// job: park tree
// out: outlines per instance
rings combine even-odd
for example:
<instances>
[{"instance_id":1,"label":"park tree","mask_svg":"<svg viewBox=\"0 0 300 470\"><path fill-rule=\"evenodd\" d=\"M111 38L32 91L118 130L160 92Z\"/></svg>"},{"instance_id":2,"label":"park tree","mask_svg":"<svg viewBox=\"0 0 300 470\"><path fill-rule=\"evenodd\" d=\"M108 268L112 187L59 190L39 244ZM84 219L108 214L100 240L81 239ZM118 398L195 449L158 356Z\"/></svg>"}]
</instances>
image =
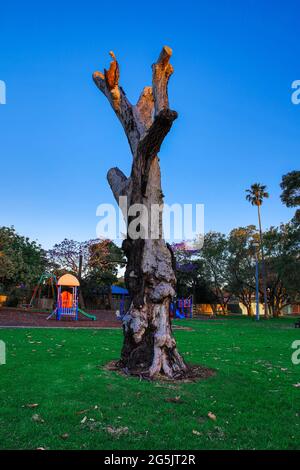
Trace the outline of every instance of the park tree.
<instances>
[{"instance_id":1,"label":"park tree","mask_svg":"<svg viewBox=\"0 0 300 470\"><path fill-rule=\"evenodd\" d=\"M169 79L173 72L173 68L169 61L173 51L165 45L157 61L152 67L152 85L144 88L136 105L131 104L119 82L119 65L113 52L109 52L112 58L109 69L93 74L94 82L108 100L121 123L126 134L133 158L131 173L127 178L119 168L112 168L108 173L108 181L117 202L122 209L127 225L127 236L123 243L123 248L127 258L125 281L132 300L130 307L123 319L124 341L120 360L118 366L130 373L152 377L160 373L172 378L184 376L188 369L177 349L171 326L169 315L169 306L171 299L175 294L175 284L176 280L172 262L172 252L163 237L162 214L153 215L153 207L163 207L160 165L158 154L164 140L177 116L177 112L170 109L167 89ZM140 215L137 219L131 210L136 207L140 207ZM127 201L127 209L123 205L124 197ZM136 224L136 230L130 230ZM148 215L145 222L144 213Z\"/></svg>"},{"instance_id":2,"label":"park tree","mask_svg":"<svg viewBox=\"0 0 300 470\"><path fill-rule=\"evenodd\" d=\"M208 266L209 257L207 250L204 255L202 249L190 249L188 245L184 242L180 243L173 243L172 248L176 263L176 276L177 280L176 289L178 297L187 297L193 294L193 302L196 304L207 304L211 305L213 311L217 311L217 306L220 302L220 293L224 294L224 306L229 299L223 288L227 281L223 277L219 286L220 290L216 289L215 282L219 277L218 275L214 276L211 270ZM196 238L194 245L197 246L198 242ZM206 238L210 237L209 233ZM215 271L217 271L217 267L215 267Z\"/></svg>"},{"instance_id":3,"label":"park tree","mask_svg":"<svg viewBox=\"0 0 300 470\"><path fill-rule=\"evenodd\" d=\"M179 295L184 297L193 294L195 302L210 304L214 312L219 310L220 305L223 314L227 314L227 306L231 296L228 289L228 284L230 276L229 271L229 260L228 241L226 236L220 233L210 231L204 237L203 248L193 250L187 249L185 242L174 244L172 247L176 261L177 291ZM195 246L197 246L197 240L195 240Z\"/></svg>"},{"instance_id":4,"label":"park tree","mask_svg":"<svg viewBox=\"0 0 300 470\"><path fill-rule=\"evenodd\" d=\"M300 207L300 171L292 171L282 176L282 180L280 185L282 190L281 197L282 202L288 207ZM294 217L294 221L300 224L300 209L297 209Z\"/></svg>"},{"instance_id":5,"label":"park tree","mask_svg":"<svg viewBox=\"0 0 300 470\"><path fill-rule=\"evenodd\" d=\"M196 302L197 293L199 289L199 284L202 280L203 272L203 262L200 257L201 250L193 250L189 248L185 242L171 244L175 259L176 273L176 291L178 297L187 297L193 293L194 298L194 302Z\"/></svg>"},{"instance_id":6,"label":"park tree","mask_svg":"<svg viewBox=\"0 0 300 470\"><path fill-rule=\"evenodd\" d=\"M9 286L14 284L17 279L18 266L21 264L22 260L21 253L14 250L12 242L14 235L14 230L6 227L0 227L0 276L1 290L7 290Z\"/></svg>"},{"instance_id":7,"label":"park tree","mask_svg":"<svg viewBox=\"0 0 300 470\"><path fill-rule=\"evenodd\" d=\"M228 287L230 292L246 307L248 316L253 316L254 314L252 307L253 298L253 294L255 291L255 243L257 236L256 226L251 225L246 227L240 227L232 230L228 237L228 248L229 252L228 267Z\"/></svg>"},{"instance_id":8,"label":"park tree","mask_svg":"<svg viewBox=\"0 0 300 470\"><path fill-rule=\"evenodd\" d=\"M269 198L269 194L266 189L268 188L264 185L259 183L255 183L251 185L250 189L246 189L246 200L250 202L252 206L253 205L257 207L258 221L259 227L260 243L262 274L263 286L264 300L265 316L267 319L268 315L267 289L266 284L266 269L264 256L263 235L262 231L261 214L261 207L263 203L264 199Z\"/></svg>"},{"instance_id":9,"label":"park tree","mask_svg":"<svg viewBox=\"0 0 300 470\"><path fill-rule=\"evenodd\" d=\"M99 242L90 244L88 262L88 269L81 283L84 299L92 303L95 298L103 293L103 288L107 288L107 287L117 283L118 279L119 268L124 267L126 261L122 249L113 242L109 240L102 240Z\"/></svg>"},{"instance_id":10,"label":"park tree","mask_svg":"<svg viewBox=\"0 0 300 470\"><path fill-rule=\"evenodd\" d=\"M300 260L299 256L300 248L300 226L292 221L286 224L282 224L278 227L270 227L264 234L264 244L266 252L267 274L267 286L268 302L271 313L274 317L278 317L282 312L283 307L287 305L295 302L299 299L300 293Z\"/></svg>"},{"instance_id":11,"label":"park tree","mask_svg":"<svg viewBox=\"0 0 300 470\"><path fill-rule=\"evenodd\" d=\"M111 240L105 239L93 239L81 242L65 239L63 241L54 245L52 249L48 250L48 258L52 265L59 275L65 272L71 272L81 280L83 278L87 276L91 271L96 270L106 271L109 269L116 269L118 265L124 264L124 257L121 249L114 244Z\"/></svg>"},{"instance_id":12,"label":"park tree","mask_svg":"<svg viewBox=\"0 0 300 470\"><path fill-rule=\"evenodd\" d=\"M93 243L89 243L88 258L87 265L89 273L96 272L103 273L107 273L111 272L113 276L116 275L119 267L123 267L126 263L124 255L123 250L112 241L107 239L94 241Z\"/></svg>"},{"instance_id":13,"label":"park tree","mask_svg":"<svg viewBox=\"0 0 300 470\"><path fill-rule=\"evenodd\" d=\"M228 266L229 256L228 245L228 241L225 235L217 232L212 231L205 234L203 247L200 254L204 264L204 270L206 274L206 278L212 294L214 294L215 303L220 304L223 314L227 314L227 307L231 297L231 295L228 289L228 281L229 277ZM213 311L216 307L212 305Z\"/></svg>"},{"instance_id":14,"label":"park tree","mask_svg":"<svg viewBox=\"0 0 300 470\"><path fill-rule=\"evenodd\" d=\"M46 268L47 262L46 257L46 253L39 244L17 233L13 227L0 227L0 283L5 291L9 292L21 283L28 288L35 284L37 278L41 275Z\"/></svg>"},{"instance_id":15,"label":"park tree","mask_svg":"<svg viewBox=\"0 0 300 470\"><path fill-rule=\"evenodd\" d=\"M71 272L80 279L86 272L88 268L89 258L89 247L91 242L79 242L74 240L64 239L63 241L55 244L52 249L48 250L48 257L58 275L60 275L66 272Z\"/></svg>"}]
</instances>

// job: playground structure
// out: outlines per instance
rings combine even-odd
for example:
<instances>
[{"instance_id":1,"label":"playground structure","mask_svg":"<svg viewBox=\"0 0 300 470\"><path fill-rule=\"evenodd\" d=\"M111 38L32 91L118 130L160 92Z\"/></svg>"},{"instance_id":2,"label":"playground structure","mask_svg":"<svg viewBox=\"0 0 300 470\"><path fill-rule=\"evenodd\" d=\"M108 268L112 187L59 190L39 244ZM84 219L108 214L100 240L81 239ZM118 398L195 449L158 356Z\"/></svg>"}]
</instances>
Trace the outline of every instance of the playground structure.
<instances>
[{"instance_id":1,"label":"playground structure","mask_svg":"<svg viewBox=\"0 0 300 470\"><path fill-rule=\"evenodd\" d=\"M57 281L56 277L53 273L49 273L45 272L40 277L37 284L34 288L29 304L22 304L22 308L29 309L37 308L39 309L51 311L56 300L56 295L55 293ZM48 294L46 298L41 295L45 285L48 285Z\"/></svg>"},{"instance_id":2,"label":"playground structure","mask_svg":"<svg viewBox=\"0 0 300 470\"><path fill-rule=\"evenodd\" d=\"M130 299L128 290L122 287L113 285L112 287L111 285L111 301L112 309L117 311L118 309L119 313L121 319L125 314L130 302Z\"/></svg>"},{"instance_id":3,"label":"playground structure","mask_svg":"<svg viewBox=\"0 0 300 470\"><path fill-rule=\"evenodd\" d=\"M56 307L53 311L47 318L47 320L55 316L58 321L62 319L62 317L69 318L74 320L78 320L78 315L79 313L88 318L92 320L96 320L96 317L85 312L79 308L78 301L78 288L81 286L78 280L73 274L65 274L58 279L57 284L57 300Z\"/></svg>"},{"instance_id":4,"label":"playground structure","mask_svg":"<svg viewBox=\"0 0 300 470\"><path fill-rule=\"evenodd\" d=\"M108 285L99 287L94 295L89 295L85 297L85 306L91 310L107 310L114 311L118 316L123 317L130 305L130 298L129 293L127 289L118 285Z\"/></svg>"},{"instance_id":5,"label":"playground structure","mask_svg":"<svg viewBox=\"0 0 300 470\"><path fill-rule=\"evenodd\" d=\"M187 298L180 298L173 300L170 305L170 313L171 317L175 318L175 317L180 319L189 318L193 318L193 296L191 295Z\"/></svg>"}]
</instances>

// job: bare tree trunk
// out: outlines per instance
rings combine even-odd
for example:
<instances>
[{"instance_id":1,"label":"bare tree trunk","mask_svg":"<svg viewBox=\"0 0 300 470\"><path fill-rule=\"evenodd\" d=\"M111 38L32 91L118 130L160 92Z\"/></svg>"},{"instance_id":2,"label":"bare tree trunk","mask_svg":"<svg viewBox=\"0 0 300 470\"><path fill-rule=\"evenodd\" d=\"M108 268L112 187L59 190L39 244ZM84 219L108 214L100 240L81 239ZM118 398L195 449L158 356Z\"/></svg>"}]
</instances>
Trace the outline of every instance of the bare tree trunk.
<instances>
[{"instance_id":1,"label":"bare tree trunk","mask_svg":"<svg viewBox=\"0 0 300 470\"><path fill-rule=\"evenodd\" d=\"M264 249L263 244L262 229L260 207L261 206L257 205L258 211L259 230L260 238L261 257L262 259L262 274L263 284L264 302L264 306L265 318L269 318L268 305L267 298L266 277L266 270L265 266Z\"/></svg>"},{"instance_id":2,"label":"bare tree trunk","mask_svg":"<svg viewBox=\"0 0 300 470\"><path fill-rule=\"evenodd\" d=\"M250 317L254 316L253 315L253 312L252 305L246 304L247 311L247 315Z\"/></svg>"},{"instance_id":3,"label":"bare tree trunk","mask_svg":"<svg viewBox=\"0 0 300 470\"><path fill-rule=\"evenodd\" d=\"M82 292L81 284L82 278L82 268L83 256L81 252L80 251L79 258L79 262L78 275L78 279L80 284L79 293L79 302L82 309L85 309L85 304Z\"/></svg>"},{"instance_id":4,"label":"bare tree trunk","mask_svg":"<svg viewBox=\"0 0 300 470\"><path fill-rule=\"evenodd\" d=\"M172 260L172 252L163 239L162 221L161 214L156 218L151 217L151 209L155 205L162 207L163 203L160 168L158 154L162 143L177 116L176 112L169 109L167 87L169 78L173 72L173 68L169 61L172 53L171 48L164 46L157 62L152 66L152 87L144 87L136 106L131 105L119 83L119 67L114 54L110 52L112 59L109 70L104 70L104 74L96 71L93 76L95 83L108 99L120 121L126 133L133 157L132 170L129 179L117 168L112 168L108 173L108 180L115 198L121 207L120 197L127 197L128 203L127 209L121 209L129 224L135 219L129 209L136 204L141 204L147 209L149 218L145 228L150 238L151 227L155 229L156 235L155 239L148 238L141 220L137 225L140 230L140 237L136 239L128 229L127 238L122 245L128 260L126 270L125 281L132 300L129 310L123 318L124 342L119 365L129 373L153 377L157 374L162 373L171 378L176 378L184 375L189 370L177 350L171 327L169 312L170 299L175 295L175 277Z\"/></svg>"}]
</instances>

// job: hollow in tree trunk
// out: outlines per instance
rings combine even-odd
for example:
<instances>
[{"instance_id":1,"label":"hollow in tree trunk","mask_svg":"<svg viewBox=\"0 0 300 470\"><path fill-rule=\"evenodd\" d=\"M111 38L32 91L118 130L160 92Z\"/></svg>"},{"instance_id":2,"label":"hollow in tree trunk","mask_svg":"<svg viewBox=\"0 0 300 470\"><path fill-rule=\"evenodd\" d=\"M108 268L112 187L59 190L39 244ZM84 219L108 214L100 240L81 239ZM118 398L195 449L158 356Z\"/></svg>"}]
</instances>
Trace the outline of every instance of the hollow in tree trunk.
<instances>
[{"instance_id":1,"label":"hollow in tree trunk","mask_svg":"<svg viewBox=\"0 0 300 470\"><path fill-rule=\"evenodd\" d=\"M184 377L188 369L177 349L175 340L173 336L169 314L169 304L175 293L175 277L172 251L163 238L161 210L163 203L160 168L158 153L162 143L177 116L176 112L169 109L167 89L169 79L174 70L170 62L172 50L165 45L157 61L152 67L152 86L144 88L136 105L131 105L119 83L119 66L114 54L110 52L112 59L109 69L103 73L95 72L93 78L97 86L107 98L124 128L131 150L133 158L131 174L128 178L117 168L112 168L108 173L108 180L115 198L122 209L128 227L135 223L140 231L140 237L133 236L128 228L127 237L122 244L127 258L125 281L132 301L129 309L123 319L124 341L119 365L129 373L153 377L160 373L172 378ZM147 223L137 222L132 210L137 203L146 208L148 216ZM150 211L153 207L161 209L153 215ZM127 197L127 207L123 204Z\"/></svg>"}]
</instances>

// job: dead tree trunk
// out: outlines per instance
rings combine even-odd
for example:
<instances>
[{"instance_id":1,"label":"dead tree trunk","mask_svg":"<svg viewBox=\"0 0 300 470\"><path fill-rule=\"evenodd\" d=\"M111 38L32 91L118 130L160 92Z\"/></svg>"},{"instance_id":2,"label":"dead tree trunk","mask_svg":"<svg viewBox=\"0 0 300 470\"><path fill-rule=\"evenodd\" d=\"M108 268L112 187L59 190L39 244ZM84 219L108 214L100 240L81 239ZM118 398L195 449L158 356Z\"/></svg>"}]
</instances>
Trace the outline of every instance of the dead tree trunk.
<instances>
[{"instance_id":1,"label":"dead tree trunk","mask_svg":"<svg viewBox=\"0 0 300 470\"><path fill-rule=\"evenodd\" d=\"M160 168L158 154L162 143L177 116L176 112L169 109L167 89L169 79L174 70L169 61L173 50L166 46L162 50L157 62L152 67L152 86L144 88L136 105L131 105L119 83L119 66L114 54L110 52L112 59L109 69L103 73L95 72L93 78L97 86L107 98L124 128L133 156L132 170L129 179L117 168L112 168L108 173L108 180L115 198L120 206L120 196L127 197L128 203L124 216L127 217L128 226L135 220L130 208L137 204L144 206L149 216L145 226L138 217L135 222L140 233L138 238L132 235L129 230L122 246L128 259L125 277L126 284L132 299L130 307L123 319L124 341L119 365L129 373L143 375L152 377L160 372L173 379L182 376L187 372L187 367L177 350L171 327L169 315L169 303L175 293L174 289L176 280L173 268L172 253L163 238L161 211L158 217L150 214L153 206L162 208L163 202Z\"/></svg>"}]
</instances>

